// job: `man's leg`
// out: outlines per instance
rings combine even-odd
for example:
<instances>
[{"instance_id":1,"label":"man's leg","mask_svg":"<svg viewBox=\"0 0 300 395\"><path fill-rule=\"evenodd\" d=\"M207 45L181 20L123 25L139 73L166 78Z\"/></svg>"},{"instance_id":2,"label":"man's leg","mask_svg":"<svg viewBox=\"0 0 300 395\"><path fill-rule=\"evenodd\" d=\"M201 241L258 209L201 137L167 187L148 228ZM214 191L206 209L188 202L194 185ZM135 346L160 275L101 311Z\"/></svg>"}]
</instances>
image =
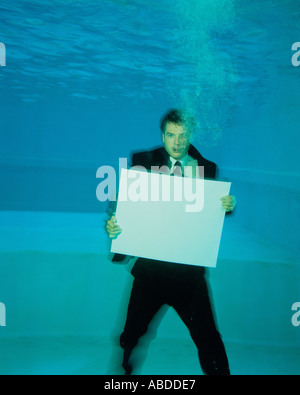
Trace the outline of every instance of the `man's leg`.
<instances>
[{"instance_id":1,"label":"man's leg","mask_svg":"<svg viewBox=\"0 0 300 395\"><path fill-rule=\"evenodd\" d=\"M162 306L163 302L159 290L156 285L148 281L137 279L135 279L128 308L127 318L124 330L121 336L120 341L121 346L124 350L123 366L127 375L131 374L133 368L130 362L130 357L132 352L139 340L147 331L149 325L155 315Z\"/></svg>"},{"instance_id":2,"label":"man's leg","mask_svg":"<svg viewBox=\"0 0 300 395\"><path fill-rule=\"evenodd\" d=\"M192 338L198 349L200 364L205 375L230 375L228 360L223 342L216 326L208 290L205 278L204 277L194 289L189 290L187 289L183 298L172 304L175 309L191 333Z\"/></svg>"}]
</instances>

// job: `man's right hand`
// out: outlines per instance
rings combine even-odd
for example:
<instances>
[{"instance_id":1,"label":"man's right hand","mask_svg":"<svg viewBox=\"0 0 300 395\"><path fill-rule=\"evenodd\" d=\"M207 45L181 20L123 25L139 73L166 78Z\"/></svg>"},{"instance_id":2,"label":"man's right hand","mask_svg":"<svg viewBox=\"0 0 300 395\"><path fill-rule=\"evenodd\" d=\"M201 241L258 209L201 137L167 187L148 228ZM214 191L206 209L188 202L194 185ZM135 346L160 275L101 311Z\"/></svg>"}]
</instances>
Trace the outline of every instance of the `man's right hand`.
<instances>
[{"instance_id":1,"label":"man's right hand","mask_svg":"<svg viewBox=\"0 0 300 395\"><path fill-rule=\"evenodd\" d=\"M106 230L109 236L109 238L113 239L118 237L122 232L122 231L119 225L117 225L115 216L112 216L106 223Z\"/></svg>"}]
</instances>

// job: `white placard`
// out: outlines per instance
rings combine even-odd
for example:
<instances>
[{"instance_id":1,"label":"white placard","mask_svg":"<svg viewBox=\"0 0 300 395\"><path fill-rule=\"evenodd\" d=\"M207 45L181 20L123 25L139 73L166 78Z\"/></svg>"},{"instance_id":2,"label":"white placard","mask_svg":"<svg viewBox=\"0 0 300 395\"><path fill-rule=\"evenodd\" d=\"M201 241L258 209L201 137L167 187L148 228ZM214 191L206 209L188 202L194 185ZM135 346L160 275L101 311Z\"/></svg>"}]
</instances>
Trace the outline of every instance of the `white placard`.
<instances>
[{"instance_id":1,"label":"white placard","mask_svg":"<svg viewBox=\"0 0 300 395\"><path fill-rule=\"evenodd\" d=\"M131 170L122 169L120 182L116 215L117 221L122 229L121 235L112 241L111 252L163 261L199 266L216 267L225 214L220 198L229 195L231 183L183 177L172 177L168 175Z\"/></svg>"}]
</instances>

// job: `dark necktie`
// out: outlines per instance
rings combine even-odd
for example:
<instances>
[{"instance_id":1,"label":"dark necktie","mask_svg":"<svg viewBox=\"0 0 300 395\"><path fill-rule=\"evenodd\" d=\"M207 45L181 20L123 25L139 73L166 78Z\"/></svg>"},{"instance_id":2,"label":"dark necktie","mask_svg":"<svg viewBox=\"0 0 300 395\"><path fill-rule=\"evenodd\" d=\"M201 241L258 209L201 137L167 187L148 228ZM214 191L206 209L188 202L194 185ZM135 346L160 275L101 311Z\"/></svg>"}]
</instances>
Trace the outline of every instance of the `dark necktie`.
<instances>
[{"instance_id":1,"label":"dark necktie","mask_svg":"<svg viewBox=\"0 0 300 395\"><path fill-rule=\"evenodd\" d=\"M182 165L180 161L178 161L174 164L173 175L177 176L182 177L184 176L183 169Z\"/></svg>"}]
</instances>

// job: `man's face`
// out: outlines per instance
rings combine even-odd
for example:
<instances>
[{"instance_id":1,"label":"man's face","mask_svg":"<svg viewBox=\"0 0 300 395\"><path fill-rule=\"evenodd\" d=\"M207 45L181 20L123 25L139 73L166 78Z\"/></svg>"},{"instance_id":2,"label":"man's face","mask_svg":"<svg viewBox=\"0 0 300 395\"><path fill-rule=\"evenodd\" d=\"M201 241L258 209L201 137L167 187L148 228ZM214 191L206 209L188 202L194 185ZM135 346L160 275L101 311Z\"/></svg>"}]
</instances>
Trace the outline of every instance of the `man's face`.
<instances>
[{"instance_id":1,"label":"man's face","mask_svg":"<svg viewBox=\"0 0 300 395\"><path fill-rule=\"evenodd\" d=\"M182 160L187 155L190 145L190 135L184 126L173 123L167 123L165 127L165 131L162 135L162 139L166 150L170 156L177 160Z\"/></svg>"}]
</instances>

